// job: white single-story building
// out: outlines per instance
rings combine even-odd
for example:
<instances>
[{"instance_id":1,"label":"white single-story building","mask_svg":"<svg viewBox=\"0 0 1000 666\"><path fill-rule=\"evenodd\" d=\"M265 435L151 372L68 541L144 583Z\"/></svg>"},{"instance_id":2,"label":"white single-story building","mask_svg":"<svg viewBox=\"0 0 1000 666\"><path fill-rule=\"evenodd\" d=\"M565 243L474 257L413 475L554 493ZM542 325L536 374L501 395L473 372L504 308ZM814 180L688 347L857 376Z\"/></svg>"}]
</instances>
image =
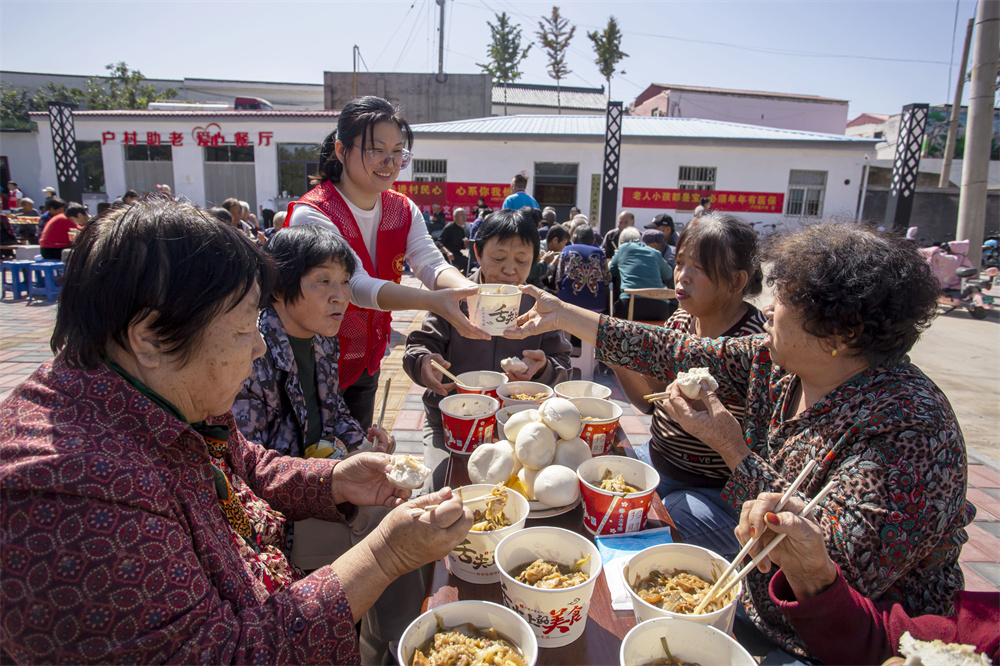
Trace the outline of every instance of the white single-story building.
<instances>
[{"instance_id":1,"label":"white single-story building","mask_svg":"<svg viewBox=\"0 0 1000 666\"><path fill-rule=\"evenodd\" d=\"M685 223L702 195L712 197L715 208L734 211L751 221L786 226L833 216L853 219L858 209L865 159L876 142L870 139L685 118L625 116L623 120L618 208L633 209L639 222L665 211ZM337 122L336 111L75 111L75 132L86 189L85 204L112 200L129 189L152 192L158 184L169 184L173 192L203 206L216 205L230 195L247 201L255 212L261 206L279 209L307 189L307 175L315 171L319 144ZM529 179L528 189L542 206L553 205L563 220L573 204L592 217L597 213L603 168L606 120L604 116L545 115L496 117L415 125L415 158L397 185L422 206L438 203L447 208L472 205L480 195L497 208L513 175L522 171ZM22 191L39 201L42 186L58 185L48 114L32 113L39 132L3 133L3 154Z\"/></svg>"}]
</instances>

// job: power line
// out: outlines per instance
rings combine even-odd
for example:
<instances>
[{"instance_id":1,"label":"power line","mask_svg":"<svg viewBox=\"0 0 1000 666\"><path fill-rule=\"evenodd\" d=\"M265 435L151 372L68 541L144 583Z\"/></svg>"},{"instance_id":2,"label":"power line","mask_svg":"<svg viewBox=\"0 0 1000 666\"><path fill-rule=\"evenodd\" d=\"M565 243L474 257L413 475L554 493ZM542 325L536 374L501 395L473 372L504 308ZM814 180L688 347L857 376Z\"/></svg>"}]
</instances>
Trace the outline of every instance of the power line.
<instances>
[{"instance_id":1,"label":"power line","mask_svg":"<svg viewBox=\"0 0 1000 666\"><path fill-rule=\"evenodd\" d=\"M948 73L948 86L944 99L948 99L951 94L951 78L954 65L954 54L956 39L959 11L960 0L956 0L955 12L950 53L950 57Z\"/></svg>"},{"instance_id":2,"label":"power line","mask_svg":"<svg viewBox=\"0 0 1000 666\"><path fill-rule=\"evenodd\" d=\"M376 59L375 62L377 65L393 40L416 4L417 0L414 0L407 11L386 43L382 51Z\"/></svg>"},{"instance_id":3,"label":"power line","mask_svg":"<svg viewBox=\"0 0 1000 666\"><path fill-rule=\"evenodd\" d=\"M426 5L422 3L415 17L414 17L410 32L403 44L403 47L398 57L391 70L393 72L395 72L397 67L404 56L411 46L411 40L419 23L420 18Z\"/></svg>"}]
</instances>

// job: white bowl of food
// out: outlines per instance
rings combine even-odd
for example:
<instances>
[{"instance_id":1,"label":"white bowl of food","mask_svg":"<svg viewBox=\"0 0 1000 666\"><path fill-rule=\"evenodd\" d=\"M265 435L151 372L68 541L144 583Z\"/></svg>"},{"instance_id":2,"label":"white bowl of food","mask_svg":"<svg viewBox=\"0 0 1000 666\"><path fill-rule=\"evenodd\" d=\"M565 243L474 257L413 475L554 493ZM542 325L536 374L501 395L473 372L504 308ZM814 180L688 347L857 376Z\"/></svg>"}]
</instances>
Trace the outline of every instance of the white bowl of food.
<instances>
[{"instance_id":1,"label":"white bowl of food","mask_svg":"<svg viewBox=\"0 0 1000 666\"><path fill-rule=\"evenodd\" d=\"M731 637L714 627L690 621L665 618L656 618L637 625L623 639L620 650L620 666L643 666L653 663L682 663L707 665L722 664L734 666L758 666L753 657Z\"/></svg>"},{"instance_id":2,"label":"white bowl of food","mask_svg":"<svg viewBox=\"0 0 1000 666\"><path fill-rule=\"evenodd\" d=\"M465 581L477 584L487 584L499 581L499 573L494 560L496 546L508 535L523 528L529 513L528 500L521 494L502 485L498 487L487 484L473 484L460 487L465 506L474 511L476 519L467 537L448 554L447 561L450 572Z\"/></svg>"},{"instance_id":3,"label":"white bowl of food","mask_svg":"<svg viewBox=\"0 0 1000 666\"><path fill-rule=\"evenodd\" d=\"M415 619L404 632L399 642L397 656L399 663L407 666L422 663L417 655L418 651L426 658L435 651L435 634L457 632L465 637L453 651L470 655L468 662L473 662L475 653L482 654L489 650L506 652L512 663L527 666L535 666L538 656L538 643L530 626L516 613L500 605L484 601L471 600L449 603L427 611ZM497 641L503 641L507 646L497 646ZM442 659L440 663L449 663Z\"/></svg>"},{"instance_id":4,"label":"white bowl of food","mask_svg":"<svg viewBox=\"0 0 1000 666\"><path fill-rule=\"evenodd\" d=\"M640 623L658 617L687 620L712 626L727 634L732 631L739 596L742 590L742 582L722 598L716 597L700 615L692 614L704 595L728 566L728 561L710 550L689 544L669 543L650 547L635 554L624 566L622 574L633 605L636 621Z\"/></svg>"},{"instance_id":5,"label":"white bowl of food","mask_svg":"<svg viewBox=\"0 0 1000 666\"><path fill-rule=\"evenodd\" d=\"M503 407L522 405L538 406L554 395L554 391L551 387L538 382L522 381L504 383L497 388L497 392Z\"/></svg>"},{"instance_id":6,"label":"white bowl of food","mask_svg":"<svg viewBox=\"0 0 1000 666\"><path fill-rule=\"evenodd\" d=\"M609 399L613 389L594 382L581 380L573 380L557 384L553 387L556 395L568 399L586 397L590 397L602 399Z\"/></svg>"}]
</instances>

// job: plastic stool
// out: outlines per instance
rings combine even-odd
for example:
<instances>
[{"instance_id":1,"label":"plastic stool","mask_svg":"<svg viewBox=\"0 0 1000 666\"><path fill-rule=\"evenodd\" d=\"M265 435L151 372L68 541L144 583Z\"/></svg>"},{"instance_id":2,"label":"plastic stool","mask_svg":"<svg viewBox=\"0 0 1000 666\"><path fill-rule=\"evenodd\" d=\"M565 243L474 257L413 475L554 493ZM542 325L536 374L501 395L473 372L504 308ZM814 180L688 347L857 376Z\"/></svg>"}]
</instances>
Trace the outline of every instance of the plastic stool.
<instances>
[{"instance_id":1,"label":"plastic stool","mask_svg":"<svg viewBox=\"0 0 1000 666\"><path fill-rule=\"evenodd\" d=\"M57 274L61 275L65 266L61 261L39 261L32 263L29 267L32 278L29 284L29 302L36 296L44 295L48 301L55 301L58 294L61 290L61 285L56 284L55 279Z\"/></svg>"},{"instance_id":2,"label":"plastic stool","mask_svg":"<svg viewBox=\"0 0 1000 666\"><path fill-rule=\"evenodd\" d=\"M5 292L10 291L15 300L22 298L22 291L26 296L29 292L30 286L30 279L29 268L34 262L26 260L11 260L0 263L0 270L2 270L2 291L0 291L0 297ZM10 279L8 282L8 271L10 274Z\"/></svg>"}]
</instances>

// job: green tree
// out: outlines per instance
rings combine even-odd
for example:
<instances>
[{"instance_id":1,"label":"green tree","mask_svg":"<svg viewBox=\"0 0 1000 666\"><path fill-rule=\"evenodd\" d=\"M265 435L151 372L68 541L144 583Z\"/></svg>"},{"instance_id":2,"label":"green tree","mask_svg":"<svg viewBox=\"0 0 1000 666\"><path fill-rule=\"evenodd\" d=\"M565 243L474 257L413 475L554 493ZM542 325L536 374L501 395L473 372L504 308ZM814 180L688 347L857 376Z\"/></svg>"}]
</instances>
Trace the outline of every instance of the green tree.
<instances>
[{"instance_id":1,"label":"green tree","mask_svg":"<svg viewBox=\"0 0 1000 666\"><path fill-rule=\"evenodd\" d=\"M553 6L551 15L539 21L539 31L536 33L548 59L548 74L557 82L557 112L561 114L561 80L572 72L566 64L565 54L571 40L575 34L576 26L570 25L569 20L561 16L558 6Z\"/></svg>"},{"instance_id":2,"label":"green tree","mask_svg":"<svg viewBox=\"0 0 1000 666\"><path fill-rule=\"evenodd\" d=\"M86 104L88 108L96 110L128 109L135 110L147 108L150 102L165 100L176 97L176 90L169 88L158 92L153 84L145 83L146 77L138 70L131 70L124 61L105 66L111 74L105 78L97 77L86 79Z\"/></svg>"},{"instance_id":3,"label":"green tree","mask_svg":"<svg viewBox=\"0 0 1000 666\"><path fill-rule=\"evenodd\" d=\"M36 129L36 125L30 121L28 114L31 104L31 98L27 88L14 88L3 84L0 88L0 129L11 130L29 130Z\"/></svg>"},{"instance_id":4,"label":"green tree","mask_svg":"<svg viewBox=\"0 0 1000 666\"><path fill-rule=\"evenodd\" d=\"M611 79L619 62L629 55L621 50L621 40L622 36L617 20L614 16L610 16L607 27L601 32L596 31L588 32L588 37L592 41L594 50L597 56L595 60L600 72L607 82L608 88L608 98L611 99ZM625 74L624 69L618 73Z\"/></svg>"},{"instance_id":5,"label":"green tree","mask_svg":"<svg viewBox=\"0 0 1000 666\"><path fill-rule=\"evenodd\" d=\"M477 63L478 66L491 75L494 82L501 82L504 86L504 113L507 113L507 84L516 81L522 76L522 72L518 69L519 64L527 57L531 44L521 50L522 34L520 26L511 24L509 17L504 12L496 16L497 24L488 22L492 37L492 41L488 48L489 62L485 64Z\"/></svg>"}]
</instances>

